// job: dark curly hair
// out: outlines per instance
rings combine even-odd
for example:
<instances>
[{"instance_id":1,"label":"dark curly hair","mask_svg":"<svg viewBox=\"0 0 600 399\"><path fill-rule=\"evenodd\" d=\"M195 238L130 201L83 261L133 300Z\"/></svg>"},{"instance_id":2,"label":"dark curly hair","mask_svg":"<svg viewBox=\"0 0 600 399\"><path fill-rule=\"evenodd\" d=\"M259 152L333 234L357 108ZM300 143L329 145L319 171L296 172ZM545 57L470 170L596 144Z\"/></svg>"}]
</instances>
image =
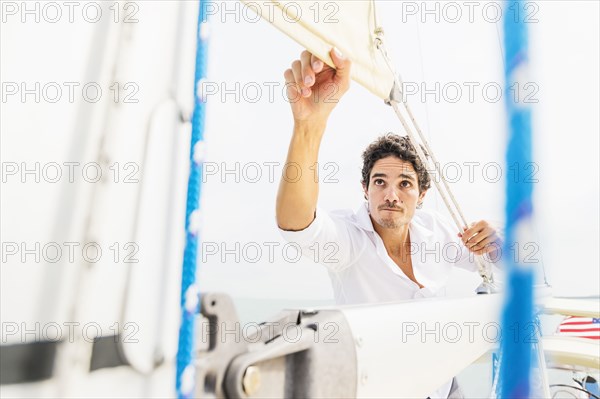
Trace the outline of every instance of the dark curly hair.
<instances>
[{"instance_id":1,"label":"dark curly hair","mask_svg":"<svg viewBox=\"0 0 600 399\"><path fill-rule=\"evenodd\" d=\"M362 155L363 160L362 175L362 179L361 183L367 187L369 186L370 174L375 163L379 160L390 156L394 156L401 160L410 162L417 174L420 193L429 189L431 183L429 174L419 158L415 149L407 136L401 136L391 133L387 133L377 139L369 145ZM422 145L421 148L427 157L427 154Z\"/></svg>"}]
</instances>

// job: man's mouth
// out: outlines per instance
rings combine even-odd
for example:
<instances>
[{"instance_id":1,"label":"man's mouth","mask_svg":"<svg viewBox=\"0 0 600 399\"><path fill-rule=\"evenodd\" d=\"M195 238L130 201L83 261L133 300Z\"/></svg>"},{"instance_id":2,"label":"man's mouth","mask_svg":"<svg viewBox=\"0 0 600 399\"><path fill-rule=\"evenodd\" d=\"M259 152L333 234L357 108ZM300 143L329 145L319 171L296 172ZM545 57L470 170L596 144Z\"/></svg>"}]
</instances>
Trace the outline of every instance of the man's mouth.
<instances>
[{"instance_id":1,"label":"man's mouth","mask_svg":"<svg viewBox=\"0 0 600 399\"><path fill-rule=\"evenodd\" d=\"M380 210L387 211L400 212L403 210L399 208L380 208Z\"/></svg>"}]
</instances>

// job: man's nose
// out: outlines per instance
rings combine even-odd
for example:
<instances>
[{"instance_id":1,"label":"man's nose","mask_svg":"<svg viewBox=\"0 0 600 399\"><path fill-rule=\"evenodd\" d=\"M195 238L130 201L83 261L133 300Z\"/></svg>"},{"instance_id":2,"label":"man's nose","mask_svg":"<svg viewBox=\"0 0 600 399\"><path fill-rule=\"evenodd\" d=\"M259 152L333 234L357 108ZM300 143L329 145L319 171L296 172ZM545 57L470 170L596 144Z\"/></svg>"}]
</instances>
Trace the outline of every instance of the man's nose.
<instances>
[{"instance_id":1,"label":"man's nose","mask_svg":"<svg viewBox=\"0 0 600 399\"><path fill-rule=\"evenodd\" d=\"M385 193L384 200L387 202L394 203L392 204L400 202L399 198L397 194L394 189L390 187Z\"/></svg>"}]
</instances>

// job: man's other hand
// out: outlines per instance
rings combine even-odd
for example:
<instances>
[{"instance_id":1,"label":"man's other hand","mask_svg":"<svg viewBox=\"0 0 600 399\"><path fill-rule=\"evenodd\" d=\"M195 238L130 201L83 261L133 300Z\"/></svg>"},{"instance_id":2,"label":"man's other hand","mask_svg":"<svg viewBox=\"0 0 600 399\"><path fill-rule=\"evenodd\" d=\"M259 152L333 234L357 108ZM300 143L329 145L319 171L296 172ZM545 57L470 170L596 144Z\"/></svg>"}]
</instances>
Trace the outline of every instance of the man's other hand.
<instances>
[{"instance_id":1,"label":"man's other hand","mask_svg":"<svg viewBox=\"0 0 600 399\"><path fill-rule=\"evenodd\" d=\"M483 220L470 224L463 232L458 234L469 251L478 255L488 254L492 258L496 256L497 251L502 248L503 242L499 230L494 227L487 221Z\"/></svg>"}]
</instances>

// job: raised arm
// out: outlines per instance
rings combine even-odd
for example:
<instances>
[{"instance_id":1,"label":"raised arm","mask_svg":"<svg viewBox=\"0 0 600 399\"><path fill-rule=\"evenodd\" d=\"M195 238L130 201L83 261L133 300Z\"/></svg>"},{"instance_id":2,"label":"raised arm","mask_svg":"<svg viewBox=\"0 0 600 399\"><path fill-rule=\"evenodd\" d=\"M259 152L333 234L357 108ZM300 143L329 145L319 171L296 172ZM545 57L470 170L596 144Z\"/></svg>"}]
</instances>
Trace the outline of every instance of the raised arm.
<instances>
[{"instance_id":1,"label":"raised arm","mask_svg":"<svg viewBox=\"0 0 600 399\"><path fill-rule=\"evenodd\" d=\"M285 230L302 230L309 226L314 219L318 196L318 180L314 178L319 149L329 116L343 95L349 89L351 62L335 49L331 49L330 54L336 68L331 68L307 51L302 52L300 60L293 61L291 69L286 70L284 74L286 80L287 94L291 107L294 120L294 127L284 171L280 183L276 205L276 216L279 227Z\"/></svg>"}]
</instances>

